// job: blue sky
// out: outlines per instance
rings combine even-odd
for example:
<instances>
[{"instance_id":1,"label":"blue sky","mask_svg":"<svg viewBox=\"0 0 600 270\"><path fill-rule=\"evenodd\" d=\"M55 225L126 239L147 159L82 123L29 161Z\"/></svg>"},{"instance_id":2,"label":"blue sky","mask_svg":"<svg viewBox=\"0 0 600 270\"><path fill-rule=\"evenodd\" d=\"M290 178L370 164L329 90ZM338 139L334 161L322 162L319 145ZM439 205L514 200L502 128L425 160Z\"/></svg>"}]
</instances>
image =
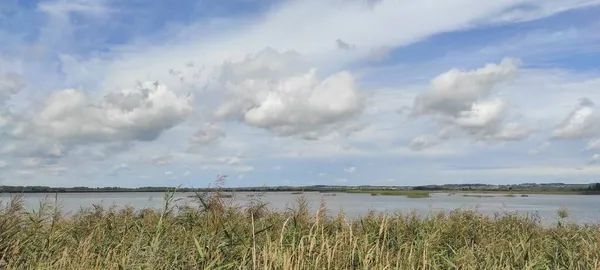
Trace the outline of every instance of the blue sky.
<instances>
[{"instance_id":1,"label":"blue sky","mask_svg":"<svg viewBox=\"0 0 600 270\"><path fill-rule=\"evenodd\" d=\"M252 0L214 1L179 1L101 0L23 1L11 0L0 3L0 184L66 186L207 186L219 174L228 174L227 186L342 184L407 185L446 183L597 182L600 172L600 116L595 103L600 102L600 0L443 1L351 0L256 1Z\"/></svg>"}]
</instances>

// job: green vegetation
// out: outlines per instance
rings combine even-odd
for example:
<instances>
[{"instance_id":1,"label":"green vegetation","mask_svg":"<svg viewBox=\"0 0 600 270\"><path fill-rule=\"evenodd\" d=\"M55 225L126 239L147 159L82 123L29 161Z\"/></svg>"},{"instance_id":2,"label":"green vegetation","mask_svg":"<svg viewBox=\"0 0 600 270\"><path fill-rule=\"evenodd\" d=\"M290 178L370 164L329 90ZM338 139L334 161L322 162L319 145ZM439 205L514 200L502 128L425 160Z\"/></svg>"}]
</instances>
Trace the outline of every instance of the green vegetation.
<instances>
[{"instance_id":1,"label":"green vegetation","mask_svg":"<svg viewBox=\"0 0 600 270\"><path fill-rule=\"evenodd\" d=\"M528 194L556 194L560 195L564 194L581 195L600 195L600 183L590 184L572 184L556 183L542 184L526 183L517 185L505 185L495 186L480 184L452 184L409 187L391 186L359 186L355 187L345 186L314 185L312 186L283 186L251 187L221 188L218 190L229 192L319 192L323 193L340 192L357 192L368 193L377 192L381 190L406 192L413 191L436 193L465 193L469 192L480 193ZM0 193L83 193L106 192L167 192L175 187L142 187L134 188L112 187L100 187L96 188L84 187L68 187L26 186L0 186ZM214 188L178 188L176 192L209 192L214 191Z\"/></svg>"},{"instance_id":2,"label":"green vegetation","mask_svg":"<svg viewBox=\"0 0 600 270\"><path fill-rule=\"evenodd\" d=\"M264 204L257 200L244 207L234 205L218 196L197 195L197 204L173 208L172 194L168 194L162 210L145 209L139 210L95 207L82 210L72 216L65 216L53 205L43 204L38 212L26 212L19 197L0 206L0 260L6 269L598 269L600 265L600 225L581 226L565 223L568 213L562 209L558 211L557 224L552 227L543 227L536 216L526 217L507 213L488 218L473 211L455 211L448 214L442 213L421 217L414 213L387 215L373 212L359 219L349 220L342 215L330 217L323 202L316 215L311 215L305 198L301 195L294 206L283 212L270 212Z\"/></svg>"},{"instance_id":3,"label":"green vegetation","mask_svg":"<svg viewBox=\"0 0 600 270\"><path fill-rule=\"evenodd\" d=\"M540 189L516 190L479 190L474 189L470 190L432 190L428 192L435 193L470 193L493 194L501 194L524 195L534 194L551 195L600 195L600 192L592 191L586 189L584 190L570 190L550 189L546 190Z\"/></svg>"},{"instance_id":4,"label":"green vegetation","mask_svg":"<svg viewBox=\"0 0 600 270\"><path fill-rule=\"evenodd\" d=\"M358 189L354 190L347 190L346 193L363 193L370 194L373 196L383 195L390 196L405 196L408 198L421 198L430 197L429 192L424 191L402 190L363 190Z\"/></svg>"},{"instance_id":5,"label":"green vegetation","mask_svg":"<svg viewBox=\"0 0 600 270\"><path fill-rule=\"evenodd\" d=\"M569 185L561 183L547 184L533 184L526 184L503 186L497 186L492 188L488 185L477 184L455 185L446 185L418 186L411 188L416 191L426 191L434 193L478 193L509 194L520 195L537 194L560 195L600 195L600 183L590 184L575 184Z\"/></svg>"}]
</instances>

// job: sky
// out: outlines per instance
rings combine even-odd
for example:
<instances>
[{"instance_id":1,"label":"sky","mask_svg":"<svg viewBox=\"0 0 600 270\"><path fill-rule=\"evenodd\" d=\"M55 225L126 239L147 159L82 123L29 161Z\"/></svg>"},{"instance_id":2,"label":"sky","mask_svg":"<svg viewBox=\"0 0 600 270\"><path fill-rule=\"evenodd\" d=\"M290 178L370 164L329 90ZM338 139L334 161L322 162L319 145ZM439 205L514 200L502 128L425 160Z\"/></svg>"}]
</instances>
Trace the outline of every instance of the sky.
<instances>
[{"instance_id":1,"label":"sky","mask_svg":"<svg viewBox=\"0 0 600 270\"><path fill-rule=\"evenodd\" d=\"M375 185L414 185L460 183L512 184L528 182L592 183L600 180L600 0L506 0L488 1L466 0L439 1L377 0L173 0L5 0L0 2L0 185L91 186L163 186L208 187L220 175L227 175L226 186Z\"/></svg>"}]
</instances>

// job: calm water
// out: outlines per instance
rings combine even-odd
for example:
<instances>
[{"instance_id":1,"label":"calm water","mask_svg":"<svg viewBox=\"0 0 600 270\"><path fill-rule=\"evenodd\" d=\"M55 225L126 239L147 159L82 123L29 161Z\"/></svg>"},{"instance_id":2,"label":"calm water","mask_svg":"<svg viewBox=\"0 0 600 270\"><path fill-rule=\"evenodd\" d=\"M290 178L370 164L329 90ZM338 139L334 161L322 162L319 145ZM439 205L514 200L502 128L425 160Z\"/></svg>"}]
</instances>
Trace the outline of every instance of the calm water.
<instances>
[{"instance_id":1,"label":"calm water","mask_svg":"<svg viewBox=\"0 0 600 270\"><path fill-rule=\"evenodd\" d=\"M293 205L299 196L305 196L310 204L314 213L318 207L322 198L325 202L331 214L338 214L342 209L349 218L367 214L369 210L373 210L391 213L415 211L425 215L431 212L450 211L458 208L467 209L477 209L481 214L492 215L496 213L509 211L523 214L538 214L546 224L554 223L557 218L557 210L562 207L567 208L569 215L568 221L579 223L600 223L600 196L562 195L529 195L529 197L505 197L499 194L486 198L468 197L457 194L450 196L446 194L432 194L431 198L410 199L403 196L372 196L368 194L356 194L336 193L334 197L326 193L308 192L301 195L295 195L288 192L279 192L257 193L242 192L234 194L233 202L243 205L260 197L263 201L268 202L271 209L281 210ZM80 209L90 207L94 204L121 207L128 205L139 209L147 207L156 208L161 208L164 202L163 193L88 193L84 194L58 194L58 201L63 212L71 213ZM37 210L41 200L54 201L54 194L24 194L24 200L29 210ZM175 199L180 199L176 204L193 204L193 200L187 197L192 194L181 193L175 195ZM0 194L0 201L5 202L10 199L11 194Z\"/></svg>"}]
</instances>

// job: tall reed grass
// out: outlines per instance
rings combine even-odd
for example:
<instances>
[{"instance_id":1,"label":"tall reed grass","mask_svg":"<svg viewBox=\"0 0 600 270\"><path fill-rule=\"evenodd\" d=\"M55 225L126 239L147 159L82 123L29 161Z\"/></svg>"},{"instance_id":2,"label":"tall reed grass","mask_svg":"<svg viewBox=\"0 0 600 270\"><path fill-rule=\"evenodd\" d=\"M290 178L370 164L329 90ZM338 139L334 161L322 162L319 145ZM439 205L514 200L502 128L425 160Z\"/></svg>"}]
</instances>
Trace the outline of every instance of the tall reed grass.
<instances>
[{"instance_id":1,"label":"tall reed grass","mask_svg":"<svg viewBox=\"0 0 600 270\"><path fill-rule=\"evenodd\" d=\"M173 194L168 193L163 209L104 208L97 206L67 216L51 203L40 205L40 211L26 211L20 198L16 197L0 206L0 269L600 269L600 226L580 226L564 222L567 213L561 210L554 227L544 227L536 216L525 217L507 213L492 217L481 215L474 211L456 211L422 216L412 213L390 215L372 212L359 219L347 219L343 214L330 216L323 202L316 214L312 215L305 198L300 196L293 207L281 212L272 212L258 199L245 206L235 206L226 198L198 193L197 204L178 207L173 206Z\"/></svg>"}]
</instances>

